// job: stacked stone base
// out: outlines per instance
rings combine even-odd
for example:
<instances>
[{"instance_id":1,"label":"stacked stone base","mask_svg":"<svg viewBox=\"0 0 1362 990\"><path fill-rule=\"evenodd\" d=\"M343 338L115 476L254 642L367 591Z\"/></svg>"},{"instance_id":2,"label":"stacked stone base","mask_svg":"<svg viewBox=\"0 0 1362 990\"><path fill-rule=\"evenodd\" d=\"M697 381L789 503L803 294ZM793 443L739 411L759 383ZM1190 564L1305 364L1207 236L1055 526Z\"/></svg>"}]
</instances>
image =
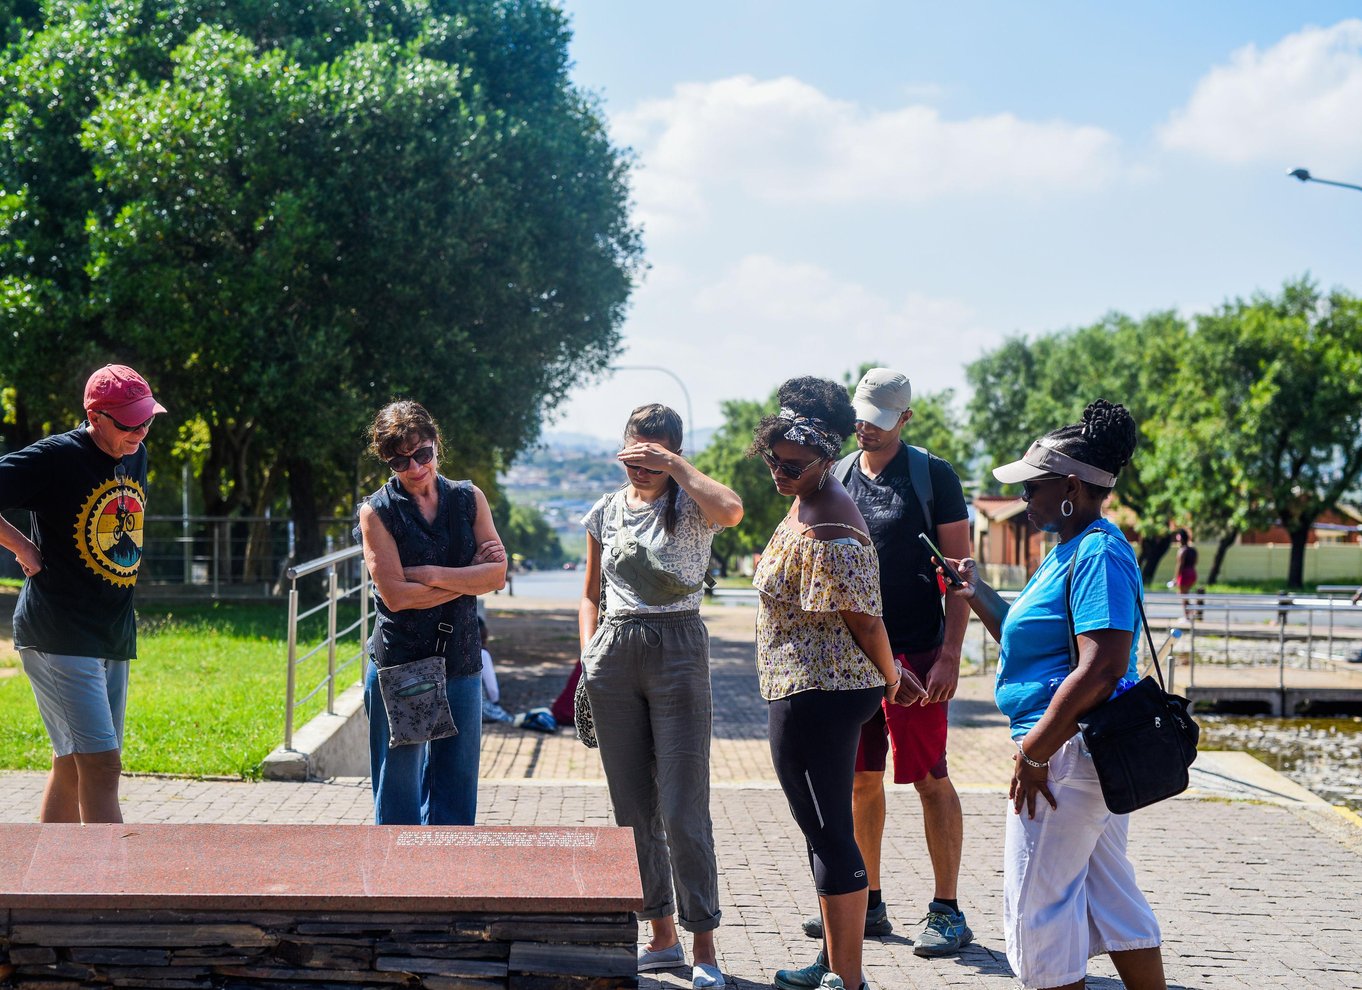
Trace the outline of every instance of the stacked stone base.
<instances>
[{"instance_id":1,"label":"stacked stone base","mask_svg":"<svg viewBox=\"0 0 1362 990\"><path fill-rule=\"evenodd\" d=\"M84 990L91 987L131 987L173 990L248 987L354 990L358 987L426 988L440 990L609 990L636 987L636 918L631 912L610 915L448 914L324 911L289 912L0 909L0 986L17 990Z\"/></svg>"},{"instance_id":2,"label":"stacked stone base","mask_svg":"<svg viewBox=\"0 0 1362 990\"><path fill-rule=\"evenodd\" d=\"M626 828L147 824L128 825L0 824L0 987L28 990L82 990L111 987L193 990L240 987L310 990L401 987L440 990L612 990L636 987L636 914L643 903L632 836Z\"/></svg>"}]
</instances>

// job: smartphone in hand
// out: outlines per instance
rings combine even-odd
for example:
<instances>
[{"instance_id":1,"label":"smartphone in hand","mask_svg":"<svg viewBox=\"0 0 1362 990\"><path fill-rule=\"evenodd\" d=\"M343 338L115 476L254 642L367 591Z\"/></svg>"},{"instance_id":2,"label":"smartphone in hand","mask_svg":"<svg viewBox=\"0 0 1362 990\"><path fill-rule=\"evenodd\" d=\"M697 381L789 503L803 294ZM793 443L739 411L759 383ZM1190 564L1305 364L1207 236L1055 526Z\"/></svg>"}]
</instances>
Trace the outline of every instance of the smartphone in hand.
<instances>
[{"instance_id":1,"label":"smartphone in hand","mask_svg":"<svg viewBox=\"0 0 1362 990\"><path fill-rule=\"evenodd\" d=\"M925 533L919 533L919 539L940 565L948 583L957 587L962 587L965 583L960 575L948 561L944 554Z\"/></svg>"}]
</instances>

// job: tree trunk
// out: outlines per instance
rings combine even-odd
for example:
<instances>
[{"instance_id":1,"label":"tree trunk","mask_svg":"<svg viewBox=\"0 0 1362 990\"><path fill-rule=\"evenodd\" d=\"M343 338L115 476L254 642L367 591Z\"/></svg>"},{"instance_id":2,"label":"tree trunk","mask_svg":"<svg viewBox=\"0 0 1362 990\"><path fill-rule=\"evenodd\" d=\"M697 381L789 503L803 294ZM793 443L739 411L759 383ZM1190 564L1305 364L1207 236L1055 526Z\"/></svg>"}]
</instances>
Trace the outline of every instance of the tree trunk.
<instances>
[{"instance_id":1,"label":"tree trunk","mask_svg":"<svg viewBox=\"0 0 1362 990\"><path fill-rule=\"evenodd\" d=\"M1305 585L1303 580L1306 544L1312 527L1313 519L1308 522L1302 521L1297 528L1289 531L1291 542L1291 550L1287 584L1287 589L1300 589Z\"/></svg>"},{"instance_id":2,"label":"tree trunk","mask_svg":"<svg viewBox=\"0 0 1362 990\"><path fill-rule=\"evenodd\" d=\"M296 542L296 561L301 563L320 557L324 551L311 461L302 458L290 458L286 463Z\"/></svg>"},{"instance_id":3,"label":"tree trunk","mask_svg":"<svg viewBox=\"0 0 1362 990\"><path fill-rule=\"evenodd\" d=\"M272 502L277 479L277 472L267 469L258 489L254 505L251 511L255 521L250 522L243 559L243 582L274 581L279 577L272 567L273 557L271 551L273 544L270 521L261 521Z\"/></svg>"},{"instance_id":4,"label":"tree trunk","mask_svg":"<svg viewBox=\"0 0 1362 990\"><path fill-rule=\"evenodd\" d=\"M1213 584L1217 582L1227 551L1233 546L1239 535L1236 530L1222 535L1217 544L1211 569L1205 581L1206 584Z\"/></svg>"},{"instance_id":5,"label":"tree trunk","mask_svg":"<svg viewBox=\"0 0 1362 990\"><path fill-rule=\"evenodd\" d=\"M1172 542L1172 534L1168 533L1163 535L1141 538L1140 561L1143 582L1147 586L1153 581L1155 573L1162 559Z\"/></svg>"}]
</instances>

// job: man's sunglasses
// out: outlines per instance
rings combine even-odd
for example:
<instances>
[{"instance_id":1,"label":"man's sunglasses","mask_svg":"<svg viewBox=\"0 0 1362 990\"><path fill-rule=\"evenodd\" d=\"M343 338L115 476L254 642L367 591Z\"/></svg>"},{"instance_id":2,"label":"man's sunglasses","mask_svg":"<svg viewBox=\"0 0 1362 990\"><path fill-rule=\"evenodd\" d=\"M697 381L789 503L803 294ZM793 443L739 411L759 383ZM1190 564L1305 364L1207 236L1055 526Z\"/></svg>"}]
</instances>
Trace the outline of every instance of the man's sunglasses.
<instances>
[{"instance_id":1,"label":"man's sunglasses","mask_svg":"<svg viewBox=\"0 0 1362 990\"><path fill-rule=\"evenodd\" d=\"M772 471L781 473L790 480L798 480L804 472L819 463L821 459L802 465L793 464L781 460L769 451L762 451L761 455Z\"/></svg>"},{"instance_id":2,"label":"man's sunglasses","mask_svg":"<svg viewBox=\"0 0 1362 990\"><path fill-rule=\"evenodd\" d=\"M1022 483L1022 499L1027 502L1031 501L1035 494L1039 484L1050 481L1061 479L1066 476L1057 474L1050 474L1038 478L1027 480Z\"/></svg>"},{"instance_id":3,"label":"man's sunglasses","mask_svg":"<svg viewBox=\"0 0 1362 990\"><path fill-rule=\"evenodd\" d=\"M101 410L94 410L97 414L103 416L107 419L119 430L126 433L133 433L150 427L155 418L154 414L139 425L128 425L121 422L108 413Z\"/></svg>"},{"instance_id":4,"label":"man's sunglasses","mask_svg":"<svg viewBox=\"0 0 1362 990\"><path fill-rule=\"evenodd\" d=\"M435 449L433 445L428 445L417 449L408 455L399 455L389 459L386 463L393 472L399 473L407 471L413 461L419 465L427 465L435 458Z\"/></svg>"}]
</instances>

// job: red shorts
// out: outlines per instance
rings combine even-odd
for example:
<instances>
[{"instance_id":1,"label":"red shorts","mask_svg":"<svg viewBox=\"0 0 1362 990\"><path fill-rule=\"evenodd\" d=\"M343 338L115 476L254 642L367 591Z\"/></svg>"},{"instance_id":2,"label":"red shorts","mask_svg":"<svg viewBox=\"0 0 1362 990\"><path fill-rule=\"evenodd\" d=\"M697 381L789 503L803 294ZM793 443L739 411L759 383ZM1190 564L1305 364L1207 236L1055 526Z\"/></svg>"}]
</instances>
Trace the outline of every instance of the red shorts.
<instances>
[{"instance_id":1,"label":"red shorts","mask_svg":"<svg viewBox=\"0 0 1362 990\"><path fill-rule=\"evenodd\" d=\"M894 782L900 784L916 783L928 776L938 779L948 776L946 752L948 701L924 706L917 704L907 706L885 703L863 727L856 757L855 771L884 772L890 745L893 749ZM939 655L940 646L924 652L896 655L895 659L910 670L925 684L927 674Z\"/></svg>"}]
</instances>

